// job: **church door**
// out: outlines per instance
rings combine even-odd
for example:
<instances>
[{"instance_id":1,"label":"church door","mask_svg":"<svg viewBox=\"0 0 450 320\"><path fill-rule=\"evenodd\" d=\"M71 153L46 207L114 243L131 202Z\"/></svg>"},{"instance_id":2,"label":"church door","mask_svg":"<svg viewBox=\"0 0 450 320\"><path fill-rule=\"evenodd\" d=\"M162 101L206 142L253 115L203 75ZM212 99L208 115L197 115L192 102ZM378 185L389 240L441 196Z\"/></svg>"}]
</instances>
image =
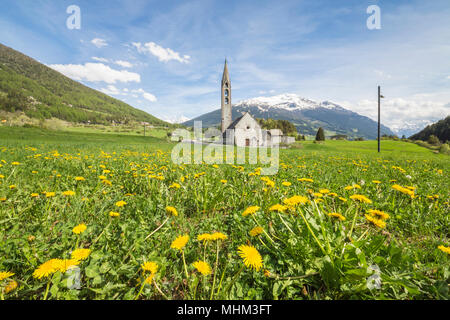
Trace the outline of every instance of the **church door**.
<instances>
[{"instance_id":1,"label":"church door","mask_svg":"<svg viewBox=\"0 0 450 320\"><path fill-rule=\"evenodd\" d=\"M245 143L246 147L250 146L250 139L245 139Z\"/></svg>"}]
</instances>

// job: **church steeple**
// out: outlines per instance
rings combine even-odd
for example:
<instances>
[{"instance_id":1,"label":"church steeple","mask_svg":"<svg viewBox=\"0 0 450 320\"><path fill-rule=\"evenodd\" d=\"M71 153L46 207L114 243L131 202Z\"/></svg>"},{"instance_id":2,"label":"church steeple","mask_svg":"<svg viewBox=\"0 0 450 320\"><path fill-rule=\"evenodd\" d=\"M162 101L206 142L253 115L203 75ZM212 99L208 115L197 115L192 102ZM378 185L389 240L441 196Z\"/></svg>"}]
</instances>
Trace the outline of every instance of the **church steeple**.
<instances>
[{"instance_id":1,"label":"church steeple","mask_svg":"<svg viewBox=\"0 0 450 320\"><path fill-rule=\"evenodd\" d=\"M231 83L228 70L227 61L225 58L224 70L221 85L221 106L222 114L221 129L222 133L226 131L227 128L231 125L232 121L232 112L231 107L232 109L231 98Z\"/></svg>"}]
</instances>

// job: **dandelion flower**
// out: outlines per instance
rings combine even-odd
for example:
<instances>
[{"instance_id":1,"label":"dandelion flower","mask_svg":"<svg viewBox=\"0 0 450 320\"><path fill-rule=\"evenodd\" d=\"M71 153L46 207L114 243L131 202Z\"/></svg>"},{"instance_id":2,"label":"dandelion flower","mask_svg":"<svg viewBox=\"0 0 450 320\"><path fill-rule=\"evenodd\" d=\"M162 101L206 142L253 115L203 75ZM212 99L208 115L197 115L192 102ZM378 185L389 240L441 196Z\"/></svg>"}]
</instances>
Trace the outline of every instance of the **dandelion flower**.
<instances>
[{"instance_id":1,"label":"dandelion flower","mask_svg":"<svg viewBox=\"0 0 450 320\"><path fill-rule=\"evenodd\" d=\"M442 245L438 246L438 248L439 249L444 252L448 254L450 254L450 247L446 247Z\"/></svg>"},{"instance_id":2,"label":"dandelion flower","mask_svg":"<svg viewBox=\"0 0 450 320\"><path fill-rule=\"evenodd\" d=\"M280 204L277 204L272 206L269 208L269 212L270 211L285 212L287 208L287 207Z\"/></svg>"},{"instance_id":3,"label":"dandelion flower","mask_svg":"<svg viewBox=\"0 0 450 320\"><path fill-rule=\"evenodd\" d=\"M89 249L75 249L72 253L71 255L72 259L80 260L84 260L88 258L91 252L91 250Z\"/></svg>"},{"instance_id":4,"label":"dandelion flower","mask_svg":"<svg viewBox=\"0 0 450 320\"><path fill-rule=\"evenodd\" d=\"M1 281L14 275L14 273L10 272L2 272L4 271L0 272L0 281Z\"/></svg>"},{"instance_id":5,"label":"dandelion flower","mask_svg":"<svg viewBox=\"0 0 450 320\"><path fill-rule=\"evenodd\" d=\"M185 246L189 240L189 235L185 235L183 236L179 236L172 242L171 247L172 248L182 251Z\"/></svg>"},{"instance_id":6,"label":"dandelion flower","mask_svg":"<svg viewBox=\"0 0 450 320\"><path fill-rule=\"evenodd\" d=\"M181 187L180 184L176 183L174 183L170 185L169 188L173 188L178 189Z\"/></svg>"},{"instance_id":7,"label":"dandelion flower","mask_svg":"<svg viewBox=\"0 0 450 320\"><path fill-rule=\"evenodd\" d=\"M356 200L360 202L365 203L371 204L373 202L365 196L363 195L356 194L349 197L353 200Z\"/></svg>"},{"instance_id":8,"label":"dandelion flower","mask_svg":"<svg viewBox=\"0 0 450 320\"><path fill-rule=\"evenodd\" d=\"M115 206L120 207L122 207L126 205L127 203L124 201L120 201L116 202Z\"/></svg>"},{"instance_id":9,"label":"dandelion flower","mask_svg":"<svg viewBox=\"0 0 450 320\"><path fill-rule=\"evenodd\" d=\"M242 214L244 217L250 215L252 215L257 212L260 208L261 207L255 206L251 206L247 208Z\"/></svg>"},{"instance_id":10,"label":"dandelion flower","mask_svg":"<svg viewBox=\"0 0 450 320\"><path fill-rule=\"evenodd\" d=\"M372 216L366 214L365 216L367 220L373 224L374 225L382 229L386 227L386 223L382 220L375 218Z\"/></svg>"},{"instance_id":11,"label":"dandelion flower","mask_svg":"<svg viewBox=\"0 0 450 320\"><path fill-rule=\"evenodd\" d=\"M178 216L178 213L175 207L167 206L166 209L166 213L170 214L174 216Z\"/></svg>"},{"instance_id":12,"label":"dandelion flower","mask_svg":"<svg viewBox=\"0 0 450 320\"><path fill-rule=\"evenodd\" d=\"M87 226L85 224L81 224L73 228L72 232L76 234L80 234L82 233L86 230Z\"/></svg>"},{"instance_id":13,"label":"dandelion flower","mask_svg":"<svg viewBox=\"0 0 450 320\"><path fill-rule=\"evenodd\" d=\"M110 214L109 212L110 217L120 217L120 213L111 211Z\"/></svg>"},{"instance_id":14,"label":"dandelion flower","mask_svg":"<svg viewBox=\"0 0 450 320\"><path fill-rule=\"evenodd\" d=\"M193 265L197 270L199 272L204 275L208 275L212 273L212 272L211 268L207 262L201 261L197 261L193 263Z\"/></svg>"},{"instance_id":15,"label":"dandelion flower","mask_svg":"<svg viewBox=\"0 0 450 320\"><path fill-rule=\"evenodd\" d=\"M329 213L328 216L334 217L342 221L344 221L347 219L344 216L338 213Z\"/></svg>"},{"instance_id":16,"label":"dandelion flower","mask_svg":"<svg viewBox=\"0 0 450 320\"><path fill-rule=\"evenodd\" d=\"M229 237L228 236L220 232L216 232L212 234L211 235L211 239L212 241L221 240L225 240Z\"/></svg>"},{"instance_id":17,"label":"dandelion flower","mask_svg":"<svg viewBox=\"0 0 450 320\"><path fill-rule=\"evenodd\" d=\"M64 191L63 194L65 196L71 196L75 195L75 192L73 191Z\"/></svg>"},{"instance_id":18,"label":"dandelion flower","mask_svg":"<svg viewBox=\"0 0 450 320\"><path fill-rule=\"evenodd\" d=\"M5 293L7 294L13 291L17 288L18 284L15 280L11 280L5 287Z\"/></svg>"},{"instance_id":19,"label":"dandelion flower","mask_svg":"<svg viewBox=\"0 0 450 320\"><path fill-rule=\"evenodd\" d=\"M206 234L201 234L197 236L197 240L200 241L211 241L212 239L212 238L211 234L205 233Z\"/></svg>"},{"instance_id":20,"label":"dandelion flower","mask_svg":"<svg viewBox=\"0 0 450 320\"><path fill-rule=\"evenodd\" d=\"M154 273L151 273L145 280L144 282L147 284L151 285L152 283L152 281L154 277Z\"/></svg>"},{"instance_id":21,"label":"dandelion flower","mask_svg":"<svg viewBox=\"0 0 450 320\"><path fill-rule=\"evenodd\" d=\"M223 184L226 184L227 182L228 181L223 179L219 181Z\"/></svg>"},{"instance_id":22,"label":"dandelion flower","mask_svg":"<svg viewBox=\"0 0 450 320\"><path fill-rule=\"evenodd\" d=\"M263 233L263 231L262 227L258 226L256 227L255 227L249 232L250 236L255 237Z\"/></svg>"},{"instance_id":23,"label":"dandelion flower","mask_svg":"<svg viewBox=\"0 0 450 320\"><path fill-rule=\"evenodd\" d=\"M83 177L75 177L75 180L78 181L85 181L85 178Z\"/></svg>"},{"instance_id":24,"label":"dandelion flower","mask_svg":"<svg viewBox=\"0 0 450 320\"><path fill-rule=\"evenodd\" d=\"M292 185L292 183L285 181L281 183L283 184L281 185L288 187Z\"/></svg>"},{"instance_id":25,"label":"dandelion flower","mask_svg":"<svg viewBox=\"0 0 450 320\"><path fill-rule=\"evenodd\" d=\"M301 196L296 195L296 196L291 197L283 200L283 203L286 205L291 206L295 206L299 204L305 204L309 202L309 200L307 197Z\"/></svg>"},{"instance_id":26,"label":"dandelion flower","mask_svg":"<svg viewBox=\"0 0 450 320\"><path fill-rule=\"evenodd\" d=\"M238 247L238 253L241 258L242 258L244 263L246 267L259 271L262 266L262 258L260 254L257 250L257 249L252 246L244 245L242 245Z\"/></svg>"},{"instance_id":27,"label":"dandelion flower","mask_svg":"<svg viewBox=\"0 0 450 320\"><path fill-rule=\"evenodd\" d=\"M299 181L302 182L314 182L314 180L313 179L305 178L296 179Z\"/></svg>"},{"instance_id":28,"label":"dandelion flower","mask_svg":"<svg viewBox=\"0 0 450 320\"><path fill-rule=\"evenodd\" d=\"M145 262L145 263L141 265L141 269L142 267L143 271L147 271L153 274L155 274L156 273L158 269L158 265L154 262Z\"/></svg>"},{"instance_id":29,"label":"dandelion flower","mask_svg":"<svg viewBox=\"0 0 450 320\"><path fill-rule=\"evenodd\" d=\"M386 213L382 211L373 209L369 209L371 210L368 210L368 213L375 217L376 217L382 220L386 220L390 218L389 214Z\"/></svg>"}]
</instances>

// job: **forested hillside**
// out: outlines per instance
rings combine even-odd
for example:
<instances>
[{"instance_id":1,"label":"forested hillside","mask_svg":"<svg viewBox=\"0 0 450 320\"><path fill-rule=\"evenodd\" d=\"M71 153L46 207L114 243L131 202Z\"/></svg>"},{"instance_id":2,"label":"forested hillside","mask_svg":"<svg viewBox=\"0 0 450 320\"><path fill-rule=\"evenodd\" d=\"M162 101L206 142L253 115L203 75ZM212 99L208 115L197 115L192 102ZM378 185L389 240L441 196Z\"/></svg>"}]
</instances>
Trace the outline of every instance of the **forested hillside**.
<instances>
[{"instance_id":1,"label":"forested hillside","mask_svg":"<svg viewBox=\"0 0 450 320\"><path fill-rule=\"evenodd\" d=\"M450 116L447 116L446 118L439 121L433 124L428 126L424 129L418 133L410 137L410 139L415 140L420 140L427 141L431 135L435 136L442 142L450 141Z\"/></svg>"},{"instance_id":2,"label":"forested hillside","mask_svg":"<svg viewBox=\"0 0 450 320\"><path fill-rule=\"evenodd\" d=\"M133 121L144 121L156 125L168 125L167 123L141 110L136 109L125 103L85 86L30 58L12 49L0 44L0 109L10 112L23 111L28 117L40 119L48 119L53 117L72 122L111 123L112 121L126 123Z\"/></svg>"}]
</instances>

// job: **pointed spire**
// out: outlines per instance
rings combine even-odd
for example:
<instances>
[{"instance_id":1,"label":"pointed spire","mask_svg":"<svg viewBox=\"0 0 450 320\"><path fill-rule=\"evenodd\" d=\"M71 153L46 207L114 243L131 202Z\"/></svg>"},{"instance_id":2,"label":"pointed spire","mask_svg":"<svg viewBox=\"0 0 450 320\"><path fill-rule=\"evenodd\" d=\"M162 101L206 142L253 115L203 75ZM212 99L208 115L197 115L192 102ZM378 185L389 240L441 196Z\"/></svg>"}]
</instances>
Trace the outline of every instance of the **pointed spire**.
<instances>
[{"instance_id":1,"label":"pointed spire","mask_svg":"<svg viewBox=\"0 0 450 320\"><path fill-rule=\"evenodd\" d=\"M225 59L224 71L223 73L222 82L223 84L226 80L229 84L230 81L228 69L227 64L227 59Z\"/></svg>"}]
</instances>

